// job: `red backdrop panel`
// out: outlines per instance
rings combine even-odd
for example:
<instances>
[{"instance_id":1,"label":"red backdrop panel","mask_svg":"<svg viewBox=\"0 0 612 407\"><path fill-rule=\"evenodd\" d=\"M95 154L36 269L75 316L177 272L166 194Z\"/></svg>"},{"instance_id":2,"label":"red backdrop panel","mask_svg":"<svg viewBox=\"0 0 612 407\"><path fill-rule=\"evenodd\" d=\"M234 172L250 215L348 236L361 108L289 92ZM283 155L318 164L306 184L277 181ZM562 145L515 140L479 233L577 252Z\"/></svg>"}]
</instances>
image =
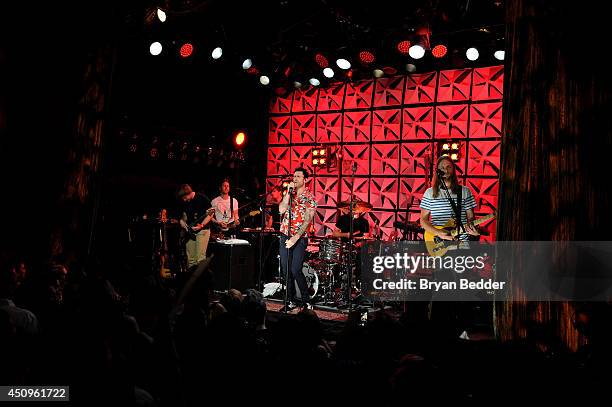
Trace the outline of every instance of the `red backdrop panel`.
<instances>
[{"instance_id":1,"label":"red backdrop panel","mask_svg":"<svg viewBox=\"0 0 612 407\"><path fill-rule=\"evenodd\" d=\"M400 139L401 119L401 111L398 109L394 109L390 110L376 110L373 112L372 125L372 141L396 141Z\"/></svg>"},{"instance_id":2,"label":"red backdrop panel","mask_svg":"<svg viewBox=\"0 0 612 407\"><path fill-rule=\"evenodd\" d=\"M399 210L405 210L407 206L414 210L419 210L419 206L423 195L427 188L427 184L424 178L401 178L399 186L400 187L399 196Z\"/></svg>"},{"instance_id":3,"label":"red backdrop panel","mask_svg":"<svg viewBox=\"0 0 612 407\"><path fill-rule=\"evenodd\" d=\"M316 120L316 114L301 114L299 115L292 115L292 129L291 133L292 135L291 142L294 144L311 144L315 142Z\"/></svg>"},{"instance_id":4,"label":"red backdrop panel","mask_svg":"<svg viewBox=\"0 0 612 407\"><path fill-rule=\"evenodd\" d=\"M470 97L472 73L472 69L461 69L457 70L452 70L440 71L440 77L439 75L437 101L440 102L463 101L467 101Z\"/></svg>"},{"instance_id":5,"label":"red backdrop panel","mask_svg":"<svg viewBox=\"0 0 612 407\"><path fill-rule=\"evenodd\" d=\"M340 186L339 181L337 177L328 177L318 176L314 181L315 188L314 192L318 205L323 206L330 206L337 207L337 199L339 187Z\"/></svg>"},{"instance_id":6,"label":"red backdrop panel","mask_svg":"<svg viewBox=\"0 0 612 407\"><path fill-rule=\"evenodd\" d=\"M347 83L346 88L346 94L344 104L344 109L368 108L371 107L374 84L374 80L367 80L354 83Z\"/></svg>"},{"instance_id":7,"label":"red backdrop panel","mask_svg":"<svg viewBox=\"0 0 612 407\"><path fill-rule=\"evenodd\" d=\"M292 146L291 149L292 150L291 157L291 174L297 167L303 167L311 174L313 173L312 160L311 153L313 146Z\"/></svg>"},{"instance_id":8,"label":"red backdrop panel","mask_svg":"<svg viewBox=\"0 0 612 407\"><path fill-rule=\"evenodd\" d=\"M408 175L412 176L417 175L425 175L427 170L431 163L432 147L432 143L415 142L401 143L401 154L400 167L401 175Z\"/></svg>"},{"instance_id":9,"label":"red backdrop panel","mask_svg":"<svg viewBox=\"0 0 612 407\"><path fill-rule=\"evenodd\" d=\"M293 94L285 97L273 97L270 102L270 113L288 113L291 111L291 107L293 98Z\"/></svg>"},{"instance_id":10,"label":"red backdrop panel","mask_svg":"<svg viewBox=\"0 0 612 407\"><path fill-rule=\"evenodd\" d=\"M373 230L374 225L378 224L383 236L383 240L388 239L390 235L394 230L393 223L396 217L395 212L391 211L373 211L366 214L366 219L368 219L370 224L370 230Z\"/></svg>"},{"instance_id":11,"label":"red backdrop panel","mask_svg":"<svg viewBox=\"0 0 612 407\"><path fill-rule=\"evenodd\" d=\"M308 112L316 110L318 94L318 88L314 87L309 88L301 89L294 91L294 96L292 106L292 112Z\"/></svg>"},{"instance_id":12,"label":"red backdrop panel","mask_svg":"<svg viewBox=\"0 0 612 407\"><path fill-rule=\"evenodd\" d=\"M472 176L474 175L499 176L501 143L497 140L494 141L471 141L469 145L469 156L468 175Z\"/></svg>"},{"instance_id":13,"label":"red backdrop panel","mask_svg":"<svg viewBox=\"0 0 612 407\"><path fill-rule=\"evenodd\" d=\"M371 115L370 111L358 111L356 112L346 112L344 115L344 119L343 142L369 142L370 138L370 133Z\"/></svg>"},{"instance_id":14,"label":"red backdrop panel","mask_svg":"<svg viewBox=\"0 0 612 407\"><path fill-rule=\"evenodd\" d=\"M404 97L404 104L434 103L435 97L438 74L437 72L432 72L430 73L408 75L406 81L406 89Z\"/></svg>"},{"instance_id":15,"label":"red backdrop panel","mask_svg":"<svg viewBox=\"0 0 612 407\"><path fill-rule=\"evenodd\" d=\"M338 143L341 141L342 121L342 113L329 113L325 114L317 114L317 143Z\"/></svg>"},{"instance_id":16,"label":"red backdrop panel","mask_svg":"<svg viewBox=\"0 0 612 407\"><path fill-rule=\"evenodd\" d=\"M285 145L290 143L291 121L291 116L277 116L269 118L269 132L268 143L271 145L278 144Z\"/></svg>"},{"instance_id":17,"label":"red backdrop panel","mask_svg":"<svg viewBox=\"0 0 612 407\"><path fill-rule=\"evenodd\" d=\"M368 175L370 172L369 162L370 158L370 147L367 143L366 145L360 144L354 145L344 145L342 154L344 162L349 163L357 162L357 169L355 174L360 175ZM343 171L343 174L346 175L347 171Z\"/></svg>"},{"instance_id":18,"label":"red backdrop panel","mask_svg":"<svg viewBox=\"0 0 612 407\"><path fill-rule=\"evenodd\" d=\"M433 138L434 130L433 114L434 112L433 107L429 106L421 107L408 108L403 110L403 122L402 139L407 140L420 139L420 140Z\"/></svg>"},{"instance_id":19,"label":"red backdrop panel","mask_svg":"<svg viewBox=\"0 0 612 407\"><path fill-rule=\"evenodd\" d=\"M354 182L354 195L356 198L367 202L369 199L369 178L361 178L355 177ZM351 177L343 177L341 184L341 201L347 201L350 199L351 183Z\"/></svg>"},{"instance_id":20,"label":"red backdrop panel","mask_svg":"<svg viewBox=\"0 0 612 407\"><path fill-rule=\"evenodd\" d=\"M376 208L390 210L396 210L398 201L397 196L399 183L397 178L371 178L370 183L370 203Z\"/></svg>"},{"instance_id":21,"label":"red backdrop panel","mask_svg":"<svg viewBox=\"0 0 612 407\"><path fill-rule=\"evenodd\" d=\"M502 99L503 93L503 66L493 66L495 67L478 68L474 69L473 77L472 100Z\"/></svg>"},{"instance_id":22,"label":"red backdrop panel","mask_svg":"<svg viewBox=\"0 0 612 407\"><path fill-rule=\"evenodd\" d=\"M436 138L466 138L468 133L467 131L468 125L468 104L462 104L460 105L452 105L438 106L436 112L435 135Z\"/></svg>"},{"instance_id":23,"label":"red backdrop panel","mask_svg":"<svg viewBox=\"0 0 612 407\"><path fill-rule=\"evenodd\" d=\"M470 115L470 137L474 138L483 137L501 137L502 133L502 102L494 102L490 103L471 104Z\"/></svg>"},{"instance_id":24,"label":"red backdrop panel","mask_svg":"<svg viewBox=\"0 0 612 407\"><path fill-rule=\"evenodd\" d=\"M345 90L345 84L341 83L332 83L326 88L321 88L319 92L318 111L341 110L343 105L344 96Z\"/></svg>"},{"instance_id":25,"label":"red backdrop panel","mask_svg":"<svg viewBox=\"0 0 612 407\"><path fill-rule=\"evenodd\" d=\"M268 150L268 159L267 172L269 176L280 175L285 175L290 173L290 149L287 147L269 147Z\"/></svg>"},{"instance_id":26,"label":"red backdrop panel","mask_svg":"<svg viewBox=\"0 0 612 407\"><path fill-rule=\"evenodd\" d=\"M403 100L404 80L404 76L397 76L397 77L377 79L375 87L374 102L374 107L401 105Z\"/></svg>"},{"instance_id":27,"label":"red backdrop panel","mask_svg":"<svg viewBox=\"0 0 612 407\"><path fill-rule=\"evenodd\" d=\"M476 212L489 213L497 208L497 204L499 184L498 178L469 178L468 176L466 185L472 192L476 201L477 206L475 210Z\"/></svg>"},{"instance_id":28,"label":"red backdrop panel","mask_svg":"<svg viewBox=\"0 0 612 407\"><path fill-rule=\"evenodd\" d=\"M337 213L337 209L331 208L317 207L316 214L314 224L314 232L316 236L323 237L332 233L335 227Z\"/></svg>"},{"instance_id":29,"label":"red backdrop panel","mask_svg":"<svg viewBox=\"0 0 612 407\"><path fill-rule=\"evenodd\" d=\"M399 167L400 145L395 143L391 144L372 144L371 155L371 175L397 175L399 172Z\"/></svg>"}]
</instances>

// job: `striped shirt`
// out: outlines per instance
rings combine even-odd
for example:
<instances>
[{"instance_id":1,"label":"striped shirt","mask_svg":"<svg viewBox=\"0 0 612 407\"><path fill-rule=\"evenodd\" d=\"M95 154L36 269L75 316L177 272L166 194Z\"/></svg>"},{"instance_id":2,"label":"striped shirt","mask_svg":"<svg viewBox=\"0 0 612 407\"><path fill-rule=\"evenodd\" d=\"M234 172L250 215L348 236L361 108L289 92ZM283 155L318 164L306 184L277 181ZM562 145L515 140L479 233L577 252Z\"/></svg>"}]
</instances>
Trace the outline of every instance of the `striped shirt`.
<instances>
[{"instance_id":1,"label":"striped shirt","mask_svg":"<svg viewBox=\"0 0 612 407\"><path fill-rule=\"evenodd\" d=\"M434 198L432 189L430 186L425 192L421 201L420 208L426 210L430 211L430 220L433 226L443 226L449 219L454 218L453 210L447 199L444 191L440 189L438 196ZM476 202L469 188L462 186L462 190L461 221L463 224L467 223L467 218L466 211L476 207ZM468 234L460 234L460 240L468 241ZM457 195L451 192L451 197L457 205L458 202Z\"/></svg>"}]
</instances>

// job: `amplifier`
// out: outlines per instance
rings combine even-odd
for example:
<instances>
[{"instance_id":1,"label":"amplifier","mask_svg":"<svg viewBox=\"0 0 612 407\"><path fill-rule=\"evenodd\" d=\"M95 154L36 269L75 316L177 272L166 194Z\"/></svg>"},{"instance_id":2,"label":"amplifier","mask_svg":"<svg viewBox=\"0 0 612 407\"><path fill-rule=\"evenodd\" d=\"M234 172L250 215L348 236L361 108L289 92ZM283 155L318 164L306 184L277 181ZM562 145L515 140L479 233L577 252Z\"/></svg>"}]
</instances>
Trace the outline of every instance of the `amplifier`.
<instances>
[{"instance_id":1,"label":"amplifier","mask_svg":"<svg viewBox=\"0 0 612 407\"><path fill-rule=\"evenodd\" d=\"M226 291L232 288L242 291L250 288L254 288L254 269L253 250L251 245L247 241L236 239L231 240L210 242L209 252L214 253L210 268L213 275L213 289L217 291Z\"/></svg>"}]
</instances>

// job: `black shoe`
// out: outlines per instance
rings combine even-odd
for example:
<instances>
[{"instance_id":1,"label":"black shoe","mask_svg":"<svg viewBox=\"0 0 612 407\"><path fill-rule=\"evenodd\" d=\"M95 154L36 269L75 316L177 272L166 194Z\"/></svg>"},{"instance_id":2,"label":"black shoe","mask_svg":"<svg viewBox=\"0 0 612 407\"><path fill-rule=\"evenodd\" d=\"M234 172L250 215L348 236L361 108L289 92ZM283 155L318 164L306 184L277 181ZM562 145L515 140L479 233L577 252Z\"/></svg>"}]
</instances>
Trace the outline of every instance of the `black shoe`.
<instances>
[{"instance_id":1,"label":"black shoe","mask_svg":"<svg viewBox=\"0 0 612 407\"><path fill-rule=\"evenodd\" d=\"M304 310L308 309L306 310L313 310L313 308L314 308L312 304L307 302L302 305L302 309Z\"/></svg>"}]
</instances>

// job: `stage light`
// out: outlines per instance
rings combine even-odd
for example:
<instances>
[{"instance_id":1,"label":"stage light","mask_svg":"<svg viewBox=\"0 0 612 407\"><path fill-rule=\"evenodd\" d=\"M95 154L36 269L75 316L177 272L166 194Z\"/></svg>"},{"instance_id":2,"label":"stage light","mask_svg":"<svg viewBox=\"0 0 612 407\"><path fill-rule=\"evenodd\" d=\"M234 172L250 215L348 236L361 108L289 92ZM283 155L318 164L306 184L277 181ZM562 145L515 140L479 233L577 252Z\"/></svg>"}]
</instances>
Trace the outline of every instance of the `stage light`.
<instances>
[{"instance_id":1,"label":"stage light","mask_svg":"<svg viewBox=\"0 0 612 407\"><path fill-rule=\"evenodd\" d=\"M181 46L179 53L181 57L186 58L192 55L193 51L193 45L189 43L186 43Z\"/></svg>"},{"instance_id":2,"label":"stage light","mask_svg":"<svg viewBox=\"0 0 612 407\"><path fill-rule=\"evenodd\" d=\"M439 44L434 47L433 46L432 53L433 57L437 58L441 58L445 56L447 53L447 48L445 45Z\"/></svg>"},{"instance_id":3,"label":"stage light","mask_svg":"<svg viewBox=\"0 0 612 407\"><path fill-rule=\"evenodd\" d=\"M373 72L373 76L376 78L381 78L384 74L384 72L380 69L374 69Z\"/></svg>"},{"instance_id":4,"label":"stage light","mask_svg":"<svg viewBox=\"0 0 612 407\"><path fill-rule=\"evenodd\" d=\"M411 73L416 71L416 65L409 63L407 63L405 69L406 67L406 71Z\"/></svg>"},{"instance_id":5,"label":"stage light","mask_svg":"<svg viewBox=\"0 0 612 407\"><path fill-rule=\"evenodd\" d=\"M319 80L315 78L311 78L310 80L309 78L309 83L313 86L318 86L320 85L320 81Z\"/></svg>"},{"instance_id":6,"label":"stage light","mask_svg":"<svg viewBox=\"0 0 612 407\"><path fill-rule=\"evenodd\" d=\"M238 132L234 137L234 143L236 147L240 147L245 143L246 139L246 134L243 132Z\"/></svg>"},{"instance_id":7,"label":"stage light","mask_svg":"<svg viewBox=\"0 0 612 407\"><path fill-rule=\"evenodd\" d=\"M361 62L361 63L367 65L373 63L376 59L374 54L370 51L364 50L359 53L359 58Z\"/></svg>"},{"instance_id":8,"label":"stage light","mask_svg":"<svg viewBox=\"0 0 612 407\"><path fill-rule=\"evenodd\" d=\"M150 46L149 50L151 55L155 56L159 55L162 51L163 48L161 43L159 42L153 42Z\"/></svg>"},{"instance_id":9,"label":"stage light","mask_svg":"<svg viewBox=\"0 0 612 407\"><path fill-rule=\"evenodd\" d=\"M396 47L398 51L402 54L408 54L410 49L411 45L410 41L406 40L399 42Z\"/></svg>"},{"instance_id":10,"label":"stage light","mask_svg":"<svg viewBox=\"0 0 612 407\"><path fill-rule=\"evenodd\" d=\"M503 61L505 58L505 51L503 50L498 50L494 52L494 57L498 60Z\"/></svg>"},{"instance_id":11,"label":"stage light","mask_svg":"<svg viewBox=\"0 0 612 407\"><path fill-rule=\"evenodd\" d=\"M314 166L318 166L319 165L319 161L318 159L314 159L313 158L312 163Z\"/></svg>"},{"instance_id":12,"label":"stage light","mask_svg":"<svg viewBox=\"0 0 612 407\"><path fill-rule=\"evenodd\" d=\"M460 158L461 143L457 142L452 142L446 141L448 142L440 142L438 145L439 156L447 156L453 161L458 161Z\"/></svg>"},{"instance_id":13,"label":"stage light","mask_svg":"<svg viewBox=\"0 0 612 407\"><path fill-rule=\"evenodd\" d=\"M385 75L391 76L397 74L397 70L395 67L387 66L383 68L383 71Z\"/></svg>"},{"instance_id":14,"label":"stage light","mask_svg":"<svg viewBox=\"0 0 612 407\"><path fill-rule=\"evenodd\" d=\"M321 156L325 156L326 154L326 149L320 149L319 151L319 155Z\"/></svg>"},{"instance_id":15,"label":"stage light","mask_svg":"<svg viewBox=\"0 0 612 407\"><path fill-rule=\"evenodd\" d=\"M248 58L244 60L242 64L242 68L245 70L247 70L252 67L252 60Z\"/></svg>"},{"instance_id":16,"label":"stage light","mask_svg":"<svg viewBox=\"0 0 612 407\"><path fill-rule=\"evenodd\" d=\"M315 148L312 152L313 157L316 156L318 156L318 150L316 149Z\"/></svg>"},{"instance_id":17,"label":"stage light","mask_svg":"<svg viewBox=\"0 0 612 407\"><path fill-rule=\"evenodd\" d=\"M324 158L320 158L319 160L319 164L323 166L324 165L326 164L326 159Z\"/></svg>"},{"instance_id":18,"label":"stage light","mask_svg":"<svg viewBox=\"0 0 612 407\"><path fill-rule=\"evenodd\" d=\"M351 68L351 64L348 60L343 58L340 58L336 60L336 63L338 67L344 70L347 70Z\"/></svg>"},{"instance_id":19,"label":"stage light","mask_svg":"<svg viewBox=\"0 0 612 407\"><path fill-rule=\"evenodd\" d=\"M328 67L323 70L323 75L328 78L332 78L334 75L334 71L330 68Z\"/></svg>"},{"instance_id":20,"label":"stage light","mask_svg":"<svg viewBox=\"0 0 612 407\"><path fill-rule=\"evenodd\" d=\"M167 16L165 12L165 11L160 8L157 8L157 16L161 23L166 22Z\"/></svg>"},{"instance_id":21,"label":"stage light","mask_svg":"<svg viewBox=\"0 0 612 407\"><path fill-rule=\"evenodd\" d=\"M478 59L479 55L479 53L477 49L472 47L472 48L467 49L466 54L466 58L471 61L474 61Z\"/></svg>"},{"instance_id":22,"label":"stage light","mask_svg":"<svg viewBox=\"0 0 612 407\"><path fill-rule=\"evenodd\" d=\"M448 143L444 143L442 146L442 150L446 150L445 151L450 149L450 145Z\"/></svg>"},{"instance_id":23,"label":"stage light","mask_svg":"<svg viewBox=\"0 0 612 407\"><path fill-rule=\"evenodd\" d=\"M315 60L318 65L322 68L327 68L329 65L328 59L323 55L319 53L318 52L315 56Z\"/></svg>"},{"instance_id":24,"label":"stage light","mask_svg":"<svg viewBox=\"0 0 612 407\"><path fill-rule=\"evenodd\" d=\"M425 49L420 45L417 44L410 47L409 52L410 57L414 59L419 59L423 57L425 53Z\"/></svg>"},{"instance_id":25,"label":"stage light","mask_svg":"<svg viewBox=\"0 0 612 407\"><path fill-rule=\"evenodd\" d=\"M294 85L295 88L300 88L302 87L302 83L298 81L294 81L293 85Z\"/></svg>"},{"instance_id":26,"label":"stage light","mask_svg":"<svg viewBox=\"0 0 612 407\"><path fill-rule=\"evenodd\" d=\"M453 161L457 161L458 159L458 154L456 153L452 153L450 156L451 160Z\"/></svg>"},{"instance_id":27,"label":"stage light","mask_svg":"<svg viewBox=\"0 0 612 407\"><path fill-rule=\"evenodd\" d=\"M216 60L222 57L223 51L221 47L216 47L212 52L211 54L212 58Z\"/></svg>"},{"instance_id":28,"label":"stage light","mask_svg":"<svg viewBox=\"0 0 612 407\"><path fill-rule=\"evenodd\" d=\"M252 66L246 70L247 73L252 75L256 75L260 73L260 72L256 67Z\"/></svg>"},{"instance_id":29,"label":"stage light","mask_svg":"<svg viewBox=\"0 0 612 407\"><path fill-rule=\"evenodd\" d=\"M459 148L459 144L457 143L452 143L451 145L451 149L456 150Z\"/></svg>"},{"instance_id":30,"label":"stage light","mask_svg":"<svg viewBox=\"0 0 612 407\"><path fill-rule=\"evenodd\" d=\"M262 85L267 85L271 82L268 76L264 75L261 76L260 76L259 80Z\"/></svg>"}]
</instances>

